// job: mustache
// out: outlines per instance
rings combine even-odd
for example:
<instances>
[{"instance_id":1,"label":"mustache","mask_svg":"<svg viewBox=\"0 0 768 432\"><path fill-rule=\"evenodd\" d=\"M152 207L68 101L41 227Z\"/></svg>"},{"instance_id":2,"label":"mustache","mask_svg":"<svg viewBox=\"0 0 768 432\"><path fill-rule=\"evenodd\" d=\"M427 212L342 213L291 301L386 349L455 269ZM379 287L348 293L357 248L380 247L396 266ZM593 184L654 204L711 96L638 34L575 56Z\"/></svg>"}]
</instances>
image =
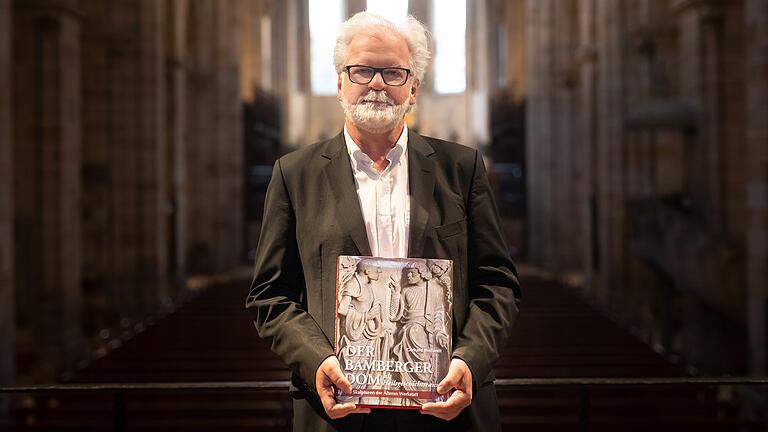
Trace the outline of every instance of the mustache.
<instances>
[{"instance_id":1,"label":"mustache","mask_svg":"<svg viewBox=\"0 0 768 432\"><path fill-rule=\"evenodd\" d=\"M378 91L374 90L370 90L368 93L362 96L358 99L357 103L372 102L381 102L386 103L389 105L394 105L394 101L387 95L385 91L382 90Z\"/></svg>"}]
</instances>

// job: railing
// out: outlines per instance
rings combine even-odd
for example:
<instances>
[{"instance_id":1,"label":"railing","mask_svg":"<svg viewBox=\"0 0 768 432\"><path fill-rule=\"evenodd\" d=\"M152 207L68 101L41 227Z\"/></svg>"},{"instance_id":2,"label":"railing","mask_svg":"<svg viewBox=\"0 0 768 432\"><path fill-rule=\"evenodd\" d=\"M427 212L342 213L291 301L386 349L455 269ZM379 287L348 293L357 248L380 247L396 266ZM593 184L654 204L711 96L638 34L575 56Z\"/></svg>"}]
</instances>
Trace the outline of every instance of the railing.
<instances>
[{"instance_id":1,"label":"railing","mask_svg":"<svg viewBox=\"0 0 768 432\"><path fill-rule=\"evenodd\" d=\"M126 396L127 392L195 390L250 390L262 392L283 392L288 390L290 381L252 381L250 382L218 382L134 383L74 384L41 385L31 386L0 386L0 394L13 394L92 393L109 393L113 394L114 414L114 430L120 432L125 431L127 421ZM691 386L760 386L768 385L768 377L730 377L710 378L688 377L656 378L533 378L495 379L495 385L499 390L554 387L579 388L579 418L580 430L584 432L589 431L590 419L590 389L604 387Z\"/></svg>"}]
</instances>

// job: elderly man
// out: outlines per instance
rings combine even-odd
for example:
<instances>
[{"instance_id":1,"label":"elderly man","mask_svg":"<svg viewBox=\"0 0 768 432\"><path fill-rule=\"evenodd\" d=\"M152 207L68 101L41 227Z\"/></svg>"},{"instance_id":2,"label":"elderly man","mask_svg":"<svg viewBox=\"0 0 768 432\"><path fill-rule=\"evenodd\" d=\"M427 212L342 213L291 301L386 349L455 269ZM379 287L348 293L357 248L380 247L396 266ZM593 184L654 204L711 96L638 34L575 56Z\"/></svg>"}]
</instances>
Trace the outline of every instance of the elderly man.
<instances>
[{"instance_id":1,"label":"elderly man","mask_svg":"<svg viewBox=\"0 0 768 432\"><path fill-rule=\"evenodd\" d=\"M406 128L404 117L413 106L430 57L426 29L412 17L400 28L379 16L359 12L342 25L333 56L338 74L338 97L346 116L343 132L333 138L290 153L276 162L266 198L263 225L255 260L255 274L246 303L259 334L293 371L294 431L499 430L499 418L492 367L517 315L520 293L516 270L508 255L481 156L471 148L416 134ZM339 255L440 258L454 260L452 358L446 377L438 384L438 392L450 395L445 402L423 404L420 410L380 410L335 401L335 388L351 390L334 353L336 268Z\"/></svg>"}]
</instances>

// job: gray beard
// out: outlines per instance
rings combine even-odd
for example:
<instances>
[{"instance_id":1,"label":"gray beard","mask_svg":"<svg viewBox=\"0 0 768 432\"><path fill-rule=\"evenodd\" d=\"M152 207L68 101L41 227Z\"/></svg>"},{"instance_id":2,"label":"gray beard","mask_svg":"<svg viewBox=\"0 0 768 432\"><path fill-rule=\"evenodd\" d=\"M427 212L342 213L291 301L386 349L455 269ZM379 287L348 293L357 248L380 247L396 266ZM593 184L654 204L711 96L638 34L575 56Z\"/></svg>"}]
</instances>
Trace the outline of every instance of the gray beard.
<instances>
[{"instance_id":1,"label":"gray beard","mask_svg":"<svg viewBox=\"0 0 768 432\"><path fill-rule=\"evenodd\" d=\"M348 103L342 97L340 101L346 117L351 120L354 125L362 130L371 133L380 134L393 130L403 120L405 116L412 108L407 98L401 105L395 105L393 100L387 96L384 91L377 91L371 90L365 95L359 98L357 102L353 104ZM366 101L386 102L386 106L376 106Z\"/></svg>"}]
</instances>

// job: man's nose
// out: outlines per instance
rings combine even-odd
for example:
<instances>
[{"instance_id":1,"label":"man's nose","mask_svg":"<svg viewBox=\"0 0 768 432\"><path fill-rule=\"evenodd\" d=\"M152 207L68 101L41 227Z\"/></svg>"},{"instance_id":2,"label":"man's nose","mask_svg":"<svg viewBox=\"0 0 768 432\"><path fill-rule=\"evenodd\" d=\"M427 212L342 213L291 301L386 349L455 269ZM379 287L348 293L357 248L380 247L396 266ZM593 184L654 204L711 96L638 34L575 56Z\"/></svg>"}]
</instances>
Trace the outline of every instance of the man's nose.
<instances>
[{"instance_id":1,"label":"man's nose","mask_svg":"<svg viewBox=\"0 0 768 432\"><path fill-rule=\"evenodd\" d=\"M376 72L373 77L373 78L369 84L369 88L376 90L383 90L386 86L382 76L382 72Z\"/></svg>"}]
</instances>

